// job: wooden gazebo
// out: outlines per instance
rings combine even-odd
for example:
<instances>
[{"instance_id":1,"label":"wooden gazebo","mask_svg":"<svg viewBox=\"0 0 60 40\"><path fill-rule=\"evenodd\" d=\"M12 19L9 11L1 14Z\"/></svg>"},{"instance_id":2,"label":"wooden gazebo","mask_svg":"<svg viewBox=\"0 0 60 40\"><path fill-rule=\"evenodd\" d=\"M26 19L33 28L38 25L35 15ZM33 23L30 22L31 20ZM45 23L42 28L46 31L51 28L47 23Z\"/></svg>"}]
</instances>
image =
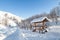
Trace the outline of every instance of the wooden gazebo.
<instances>
[{"instance_id":1,"label":"wooden gazebo","mask_svg":"<svg viewBox=\"0 0 60 40\"><path fill-rule=\"evenodd\" d=\"M31 26L35 28L34 30L33 28L33 32L36 32L34 31L39 30L39 32L42 31L43 33L43 30L46 30L47 33L46 27L47 29L47 27L45 23L50 21L49 20L46 16L45 18L42 19L44 20L33 22L34 25ZM40 26L36 25L39 24L42 23L42 25Z\"/></svg>"}]
</instances>

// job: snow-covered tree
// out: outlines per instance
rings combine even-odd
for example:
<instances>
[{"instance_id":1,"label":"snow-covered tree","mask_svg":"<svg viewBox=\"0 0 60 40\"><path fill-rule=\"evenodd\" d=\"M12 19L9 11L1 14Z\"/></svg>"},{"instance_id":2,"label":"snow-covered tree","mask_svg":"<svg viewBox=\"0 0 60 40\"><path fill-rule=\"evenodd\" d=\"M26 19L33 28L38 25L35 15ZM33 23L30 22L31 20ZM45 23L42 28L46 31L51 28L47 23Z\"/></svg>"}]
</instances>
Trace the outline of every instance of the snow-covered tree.
<instances>
[{"instance_id":1,"label":"snow-covered tree","mask_svg":"<svg viewBox=\"0 0 60 40\"><path fill-rule=\"evenodd\" d=\"M58 19L56 18L60 17L60 7L58 6L54 8L50 11L50 15L51 17L56 23L57 25Z\"/></svg>"}]
</instances>

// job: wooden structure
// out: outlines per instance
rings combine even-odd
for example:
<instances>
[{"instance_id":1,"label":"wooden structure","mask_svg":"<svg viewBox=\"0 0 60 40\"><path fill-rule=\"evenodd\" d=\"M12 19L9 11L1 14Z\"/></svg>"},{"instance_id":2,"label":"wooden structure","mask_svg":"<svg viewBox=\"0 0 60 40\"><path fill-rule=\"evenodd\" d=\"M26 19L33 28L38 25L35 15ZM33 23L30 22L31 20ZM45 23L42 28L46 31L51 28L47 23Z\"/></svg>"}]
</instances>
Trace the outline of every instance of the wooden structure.
<instances>
[{"instance_id":1,"label":"wooden structure","mask_svg":"<svg viewBox=\"0 0 60 40\"><path fill-rule=\"evenodd\" d=\"M39 30L39 34L41 30L43 32L44 29L46 33L48 31L46 29L47 27L45 23L50 21L46 18L45 17L42 21L32 22L35 24L32 26L36 28L34 29L33 30L34 33L36 30ZM39 24L42 23L42 25L41 26L37 26L38 22Z\"/></svg>"}]
</instances>

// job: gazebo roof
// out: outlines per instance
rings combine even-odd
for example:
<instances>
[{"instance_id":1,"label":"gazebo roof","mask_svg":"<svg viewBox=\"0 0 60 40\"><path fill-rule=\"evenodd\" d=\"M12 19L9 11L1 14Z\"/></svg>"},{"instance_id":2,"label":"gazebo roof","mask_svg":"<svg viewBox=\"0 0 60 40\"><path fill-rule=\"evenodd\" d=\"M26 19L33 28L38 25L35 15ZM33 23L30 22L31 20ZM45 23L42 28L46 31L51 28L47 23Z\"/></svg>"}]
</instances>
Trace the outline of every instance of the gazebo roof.
<instances>
[{"instance_id":1,"label":"gazebo roof","mask_svg":"<svg viewBox=\"0 0 60 40\"><path fill-rule=\"evenodd\" d=\"M38 23L43 22L50 22L51 20L46 17L42 17L37 19L36 19L31 22L35 22Z\"/></svg>"},{"instance_id":2,"label":"gazebo roof","mask_svg":"<svg viewBox=\"0 0 60 40\"><path fill-rule=\"evenodd\" d=\"M49 22L50 21L46 18L41 21L45 22Z\"/></svg>"}]
</instances>

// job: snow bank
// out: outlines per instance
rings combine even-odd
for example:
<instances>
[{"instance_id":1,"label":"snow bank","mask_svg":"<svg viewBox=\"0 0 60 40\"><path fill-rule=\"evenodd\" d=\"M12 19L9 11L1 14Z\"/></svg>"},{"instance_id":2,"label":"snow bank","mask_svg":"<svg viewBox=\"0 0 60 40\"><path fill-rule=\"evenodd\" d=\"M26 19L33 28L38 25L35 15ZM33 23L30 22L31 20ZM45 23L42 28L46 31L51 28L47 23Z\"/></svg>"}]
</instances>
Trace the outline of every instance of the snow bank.
<instances>
[{"instance_id":1,"label":"snow bank","mask_svg":"<svg viewBox=\"0 0 60 40\"><path fill-rule=\"evenodd\" d=\"M0 26L0 40L2 40L6 38L8 36L15 32L17 28L15 27L11 28L7 26L1 25Z\"/></svg>"},{"instance_id":2,"label":"snow bank","mask_svg":"<svg viewBox=\"0 0 60 40\"><path fill-rule=\"evenodd\" d=\"M0 40L4 40L2 39L6 38L6 35L0 34Z\"/></svg>"}]
</instances>

